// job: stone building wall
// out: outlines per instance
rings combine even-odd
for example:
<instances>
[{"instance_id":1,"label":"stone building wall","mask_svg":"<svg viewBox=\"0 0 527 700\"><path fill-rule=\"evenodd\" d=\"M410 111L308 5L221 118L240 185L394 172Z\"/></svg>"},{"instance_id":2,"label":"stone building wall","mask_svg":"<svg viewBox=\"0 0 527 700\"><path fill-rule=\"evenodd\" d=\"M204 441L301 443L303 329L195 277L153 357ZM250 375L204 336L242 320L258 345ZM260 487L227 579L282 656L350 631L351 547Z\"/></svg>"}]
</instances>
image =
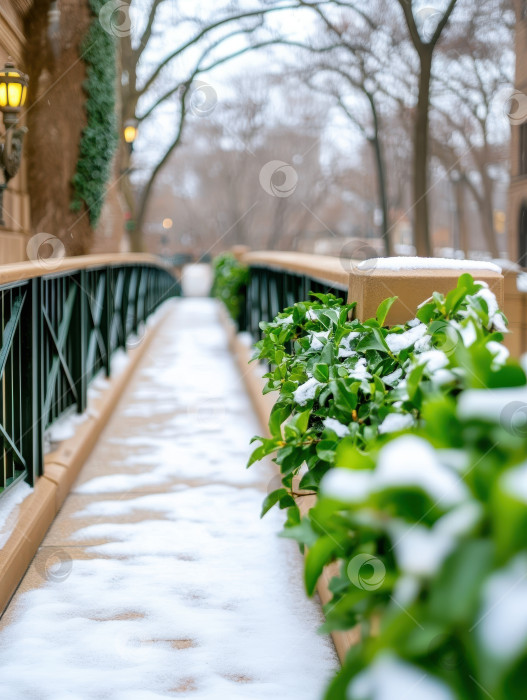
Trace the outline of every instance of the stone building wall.
<instances>
[{"instance_id":1,"label":"stone building wall","mask_svg":"<svg viewBox=\"0 0 527 700\"><path fill-rule=\"evenodd\" d=\"M30 230L30 205L28 191L27 163L25 159L17 176L10 181L8 189L4 196L4 215L5 225L0 227L0 264L17 261L25 259L25 250ZM9 3L4 0L0 5L0 65L3 66L8 56L12 57L18 67L25 71L24 58L26 44L24 30L24 17L32 5L32 0L13 0Z\"/></svg>"},{"instance_id":2,"label":"stone building wall","mask_svg":"<svg viewBox=\"0 0 527 700\"><path fill-rule=\"evenodd\" d=\"M515 87L518 99L512 103L511 127L511 181L509 193L508 214L509 255L511 260L516 261L523 267L527 267L527 0L514 0L517 19L516 42L516 78Z\"/></svg>"},{"instance_id":3,"label":"stone building wall","mask_svg":"<svg viewBox=\"0 0 527 700\"><path fill-rule=\"evenodd\" d=\"M67 255L95 252L116 252L122 247L124 220L118 192L117 172L109 183L106 203L96 231L92 230L86 208L74 213L70 207L73 195L71 182L77 166L80 139L87 120L85 110L86 94L82 86L86 77L86 68L81 55L82 44L93 17L87 0L59 0L60 20L56 32L51 31L48 14L52 0L1 0L0 5L0 60L1 66L9 54L18 66L28 74L30 79L28 96L21 121L29 128L24 147L24 156L20 173L10 182L4 198L6 226L0 228L0 264L27 259L26 247L29 236L45 232L61 238Z\"/></svg>"}]
</instances>

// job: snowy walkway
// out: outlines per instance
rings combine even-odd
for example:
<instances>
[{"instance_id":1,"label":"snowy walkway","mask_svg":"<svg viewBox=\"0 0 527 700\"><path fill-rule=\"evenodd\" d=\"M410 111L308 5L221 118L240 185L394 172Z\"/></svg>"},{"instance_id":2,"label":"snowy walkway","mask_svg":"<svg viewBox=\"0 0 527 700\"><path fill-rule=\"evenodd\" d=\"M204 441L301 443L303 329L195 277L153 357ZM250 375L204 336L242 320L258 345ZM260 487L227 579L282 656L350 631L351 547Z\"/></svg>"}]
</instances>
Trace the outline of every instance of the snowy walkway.
<instances>
[{"instance_id":1,"label":"snowy walkway","mask_svg":"<svg viewBox=\"0 0 527 700\"><path fill-rule=\"evenodd\" d=\"M46 538L4 618L0 638L0 698L8 700L150 700L173 697L197 700L318 700L327 678L337 666L332 644L315 633L322 617L317 603L306 599L302 585L301 558L294 543L278 538L279 514L271 513L259 521L260 505L273 473L269 465L245 470L249 439L260 431L227 345L214 302L203 298L174 302L118 408Z\"/></svg>"}]
</instances>

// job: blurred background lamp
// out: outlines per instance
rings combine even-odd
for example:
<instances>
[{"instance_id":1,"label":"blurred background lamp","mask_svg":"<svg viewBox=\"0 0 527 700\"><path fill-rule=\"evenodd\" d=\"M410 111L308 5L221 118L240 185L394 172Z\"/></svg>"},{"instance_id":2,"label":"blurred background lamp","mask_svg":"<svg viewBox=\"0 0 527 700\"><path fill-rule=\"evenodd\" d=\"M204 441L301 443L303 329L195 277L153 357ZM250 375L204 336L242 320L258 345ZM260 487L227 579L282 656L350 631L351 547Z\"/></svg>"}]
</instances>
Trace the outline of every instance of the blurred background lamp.
<instances>
[{"instance_id":1,"label":"blurred background lamp","mask_svg":"<svg viewBox=\"0 0 527 700\"><path fill-rule=\"evenodd\" d=\"M133 120L127 120L124 125L123 131L124 139L127 144L133 144L136 139L137 135L137 123Z\"/></svg>"},{"instance_id":2,"label":"blurred background lamp","mask_svg":"<svg viewBox=\"0 0 527 700\"><path fill-rule=\"evenodd\" d=\"M173 224L173 220L170 218L165 218L162 223L163 228L166 230L171 228Z\"/></svg>"}]
</instances>

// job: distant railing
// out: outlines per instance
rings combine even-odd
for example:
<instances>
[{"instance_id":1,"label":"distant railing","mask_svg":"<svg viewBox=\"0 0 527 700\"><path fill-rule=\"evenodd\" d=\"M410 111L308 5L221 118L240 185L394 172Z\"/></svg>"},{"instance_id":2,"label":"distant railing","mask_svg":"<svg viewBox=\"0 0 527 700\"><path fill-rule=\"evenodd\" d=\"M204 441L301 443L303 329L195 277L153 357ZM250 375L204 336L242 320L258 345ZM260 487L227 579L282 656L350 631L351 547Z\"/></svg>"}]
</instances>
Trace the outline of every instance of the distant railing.
<instances>
[{"instance_id":1,"label":"distant railing","mask_svg":"<svg viewBox=\"0 0 527 700\"><path fill-rule=\"evenodd\" d=\"M110 376L112 355L118 348L126 348L127 340L165 299L179 294L179 286L172 274L152 257L141 255L89 256L0 266L0 327L2 332L0 352L0 493L21 479L26 479L31 485L42 472L44 433L51 424L73 407L80 413L86 409L88 385L101 370Z\"/></svg>"},{"instance_id":2,"label":"distant railing","mask_svg":"<svg viewBox=\"0 0 527 700\"><path fill-rule=\"evenodd\" d=\"M338 258L326 258L305 254L268 252L266 253L248 253L243 256L243 261L250 267L250 279L247 287L246 304L239 320L240 330L248 331L255 338L260 337L259 321L269 322L283 309L299 301L309 299L309 292L320 293L332 293L346 301L348 297L348 274Z\"/></svg>"},{"instance_id":3,"label":"distant railing","mask_svg":"<svg viewBox=\"0 0 527 700\"><path fill-rule=\"evenodd\" d=\"M463 266L448 268L449 264L455 265L457 261L437 261L419 269L405 268L398 269L396 260L392 267L386 265L386 260L356 261L334 257L292 252L253 252L242 251L236 256L249 267L250 273L244 313L239 321L240 329L249 331L255 338L260 337L259 321L271 321L278 312L298 301L308 300L309 292L331 293L350 303L355 301L354 317L363 320L375 316L378 305L387 297L395 296L399 299L390 309L387 320L388 325L408 322L415 314L417 304L430 296L435 291L445 294L456 286L458 277L465 272L470 272L477 279L486 282L496 295L499 305L503 304L503 278L498 268L491 270L486 263L465 261Z\"/></svg>"}]
</instances>

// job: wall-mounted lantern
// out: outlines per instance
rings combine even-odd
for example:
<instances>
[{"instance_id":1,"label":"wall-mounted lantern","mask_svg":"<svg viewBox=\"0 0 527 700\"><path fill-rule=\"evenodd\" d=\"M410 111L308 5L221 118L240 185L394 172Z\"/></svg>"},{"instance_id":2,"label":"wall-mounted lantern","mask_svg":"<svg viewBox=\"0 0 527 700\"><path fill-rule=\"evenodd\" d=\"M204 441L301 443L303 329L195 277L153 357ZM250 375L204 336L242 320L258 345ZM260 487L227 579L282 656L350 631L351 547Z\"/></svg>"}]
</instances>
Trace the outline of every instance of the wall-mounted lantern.
<instances>
[{"instance_id":1,"label":"wall-mounted lantern","mask_svg":"<svg viewBox=\"0 0 527 700\"><path fill-rule=\"evenodd\" d=\"M21 163L24 134L28 131L26 127L16 128L20 112L26 100L28 83L28 76L17 69L9 58L3 69L0 70L0 110L3 115L5 130L3 141L0 145L0 168L3 180L0 184L0 225L4 225L3 214L3 194L8 184L9 180L17 174Z\"/></svg>"},{"instance_id":2,"label":"wall-mounted lantern","mask_svg":"<svg viewBox=\"0 0 527 700\"><path fill-rule=\"evenodd\" d=\"M123 136L125 141L128 145L131 154L133 150L133 145L136 139L138 130L137 125L137 121L134 119L129 119L125 121L123 128Z\"/></svg>"}]
</instances>

